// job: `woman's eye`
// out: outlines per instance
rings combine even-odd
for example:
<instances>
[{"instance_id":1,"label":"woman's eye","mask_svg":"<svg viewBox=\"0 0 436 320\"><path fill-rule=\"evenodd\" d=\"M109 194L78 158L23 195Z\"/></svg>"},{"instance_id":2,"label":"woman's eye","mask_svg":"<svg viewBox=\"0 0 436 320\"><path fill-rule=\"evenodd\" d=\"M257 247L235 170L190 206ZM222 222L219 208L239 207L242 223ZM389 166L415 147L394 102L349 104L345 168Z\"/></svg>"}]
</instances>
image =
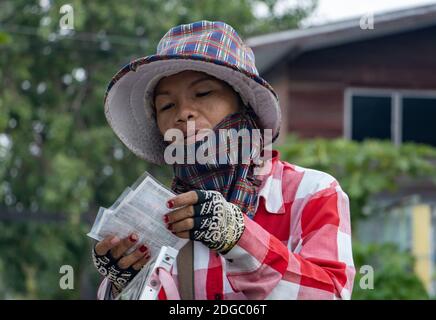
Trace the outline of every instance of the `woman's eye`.
<instances>
[{"instance_id":1,"label":"woman's eye","mask_svg":"<svg viewBox=\"0 0 436 320\"><path fill-rule=\"evenodd\" d=\"M175 104L171 103L168 103L170 104L167 104L160 108L160 111L162 111L166 110L170 108Z\"/></svg>"},{"instance_id":2,"label":"woman's eye","mask_svg":"<svg viewBox=\"0 0 436 320\"><path fill-rule=\"evenodd\" d=\"M212 90L208 90L210 91L200 92L195 95L198 97L202 97L206 96L212 92Z\"/></svg>"}]
</instances>

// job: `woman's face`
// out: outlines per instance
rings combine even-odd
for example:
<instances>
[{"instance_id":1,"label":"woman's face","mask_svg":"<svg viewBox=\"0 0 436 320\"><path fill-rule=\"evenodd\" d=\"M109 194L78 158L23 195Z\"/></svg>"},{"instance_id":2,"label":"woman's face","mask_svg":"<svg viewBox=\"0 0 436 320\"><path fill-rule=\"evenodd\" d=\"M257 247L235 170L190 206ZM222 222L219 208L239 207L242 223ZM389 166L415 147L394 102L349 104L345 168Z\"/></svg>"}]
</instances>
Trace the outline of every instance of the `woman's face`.
<instances>
[{"instance_id":1,"label":"woman's face","mask_svg":"<svg viewBox=\"0 0 436 320\"><path fill-rule=\"evenodd\" d=\"M193 121L195 125L195 132L201 129L211 129L225 117L230 114L238 111L240 107L239 98L237 94L228 84L209 75L201 72L191 71L184 71L177 74L163 78L158 84L155 89L155 99L154 99L157 123L160 130L163 136L168 129L177 129L181 130L186 138L187 134L187 121Z\"/></svg>"}]
</instances>

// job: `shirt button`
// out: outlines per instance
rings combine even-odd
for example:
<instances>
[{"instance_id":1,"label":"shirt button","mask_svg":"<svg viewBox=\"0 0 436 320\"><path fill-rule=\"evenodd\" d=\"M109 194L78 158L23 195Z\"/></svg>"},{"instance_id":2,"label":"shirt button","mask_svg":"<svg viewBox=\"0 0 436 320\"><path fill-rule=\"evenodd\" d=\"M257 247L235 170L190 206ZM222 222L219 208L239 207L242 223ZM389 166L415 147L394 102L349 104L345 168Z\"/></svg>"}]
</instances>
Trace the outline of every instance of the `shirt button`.
<instances>
[{"instance_id":1,"label":"shirt button","mask_svg":"<svg viewBox=\"0 0 436 320\"><path fill-rule=\"evenodd\" d=\"M217 293L216 295L215 293L215 300L222 300L222 298L221 294Z\"/></svg>"}]
</instances>

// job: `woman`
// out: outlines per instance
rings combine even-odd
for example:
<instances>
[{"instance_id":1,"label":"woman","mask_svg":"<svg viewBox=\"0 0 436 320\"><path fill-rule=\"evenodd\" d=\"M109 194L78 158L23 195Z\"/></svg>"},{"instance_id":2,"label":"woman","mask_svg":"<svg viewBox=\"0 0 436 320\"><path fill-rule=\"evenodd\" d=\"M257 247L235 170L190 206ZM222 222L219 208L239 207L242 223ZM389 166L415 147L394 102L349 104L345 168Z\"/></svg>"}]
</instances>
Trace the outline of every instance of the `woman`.
<instances>
[{"instance_id":1,"label":"woman","mask_svg":"<svg viewBox=\"0 0 436 320\"><path fill-rule=\"evenodd\" d=\"M169 230L181 238L191 239L179 254L172 272L182 299L350 299L355 272L352 260L348 198L334 178L325 173L296 166L280 160L279 152L272 150L272 157L260 161L252 155L264 154L270 142L266 135L255 143L249 143L249 162L236 157L236 162L212 162L204 164L197 160L187 163L185 152L182 163L172 163L174 171L173 190L178 194L166 204L172 210L164 218ZM157 54L136 60L119 71L110 84L105 99L105 110L108 121L117 135L130 150L145 160L160 164L169 163L167 149L176 141L163 138L169 130L179 129L183 134L183 146L193 146L195 151L214 139L204 139L206 131L216 133L220 130L238 130L253 138L257 130L270 130L273 142L279 133L281 115L277 97L270 85L258 75L251 49L244 44L232 27L222 22L201 21L171 28L158 44ZM137 235L133 234L127 238L108 237L95 246L93 258L97 269L106 277L99 289L99 299L109 299L122 290L148 260L146 244L137 244ZM228 158L232 150L227 139L213 151ZM162 289L158 298L166 299L166 292ZM134 245L136 249L132 254L125 254ZM195 131L189 130L190 123L195 124ZM236 155L242 155L239 145Z\"/></svg>"}]
</instances>

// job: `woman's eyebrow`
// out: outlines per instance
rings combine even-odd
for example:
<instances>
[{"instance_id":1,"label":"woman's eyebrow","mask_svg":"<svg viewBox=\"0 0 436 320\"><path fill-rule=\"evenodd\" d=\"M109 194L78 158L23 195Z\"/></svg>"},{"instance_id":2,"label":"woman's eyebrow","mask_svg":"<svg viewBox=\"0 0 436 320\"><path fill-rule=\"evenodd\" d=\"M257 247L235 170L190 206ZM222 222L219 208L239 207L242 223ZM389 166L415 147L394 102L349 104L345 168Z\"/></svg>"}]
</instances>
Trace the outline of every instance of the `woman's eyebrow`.
<instances>
[{"instance_id":1,"label":"woman's eyebrow","mask_svg":"<svg viewBox=\"0 0 436 320\"><path fill-rule=\"evenodd\" d=\"M200 82L204 81L213 80L211 81L215 80L215 79L209 76L204 76L206 77L202 77L195 80L190 83L189 87L191 87L199 83Z\"/></svg>"},{"instance_id":2,"label":"woman's eyebrow","mask_svg":"<svg viewBox=\"0 0 436 320\"><path fill-rule=\"evenodd\" d=\"M206 77L203 77L196 79L190 83L188 87L191 87L201 82L211 80L209 81L214 81L215 79L209 76L204 76ZM159 95L168 95L170 94L169 91L159 91L155 93L155 97L157 97Z\"/></svg>"}]
</instances>

